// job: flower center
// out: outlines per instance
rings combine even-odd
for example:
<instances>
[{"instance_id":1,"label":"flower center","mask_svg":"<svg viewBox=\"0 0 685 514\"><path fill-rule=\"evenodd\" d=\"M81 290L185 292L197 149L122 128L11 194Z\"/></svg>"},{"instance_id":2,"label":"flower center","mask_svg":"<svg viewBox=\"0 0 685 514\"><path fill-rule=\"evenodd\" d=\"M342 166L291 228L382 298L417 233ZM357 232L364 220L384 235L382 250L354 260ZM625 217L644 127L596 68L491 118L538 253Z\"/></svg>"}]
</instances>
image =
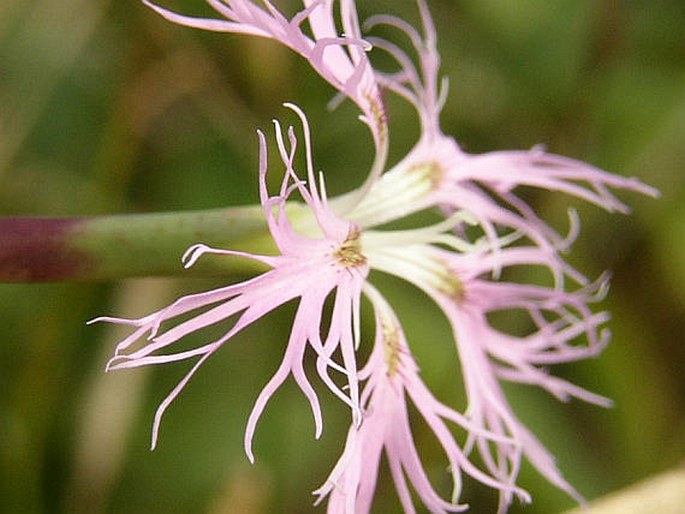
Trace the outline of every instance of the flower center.
<instances>
[{"instance_id":1,"label":"flower center","mask_svg":"<svg viewBox=\"0 0 685 514\"><path fill-rule=\"evenodd\" d=\"M360 235L359 228L353 227L350 230L346 239L335 251L333 255L341 266L351 268L361 267L367 265L367 258L363 254L361 250Z\"/></svg>"},{"instance_id":2,"label":"flower center","mask_svg":"<svg viewBox=\"0 0 685 514\"><path fill-rule=\"evenodd\" d=\"M407 171L408 176L415 176L422 181L424 180L429 182L432 191L439 187L446 172L442 165L436 161L427 161L412 165Z\"/></svg>"},{"instance_id":3,"label":"flower center","mask_svg":"<svg viewBox=\"0 0 685 514\"><path fill-rule=\"evenodd\" d=\"M383 344L384 349L386 366L386 373L390 378L396 373L399 366L401 357L398 330L395 326L391 326L386 323L382 323L382 330Z\"/></svg>"},{"instance_id":4,"label":"flower center","mask_svg":"<svg viewBox=\"0 0 685 514\"><path fill-rule=\"evenodd\" d=\"M387 117L381 100L376 98L369 93L363 95L369 105L372 117L378 131L378 136L380 141L383 142L387 141L388 134L387 133Z\"/></svg>"},{"instance_id":5,"label":"flower center","mask_svg":"<svg viewBox=\"0 0 685 514\"><path fill-rule=\"evenodd\" d=\"M440 287L439 285L438 290L446 295L459 305L464 299L464 287L462 282L454 273L445 273L441 275Z\"/></svg>"}]
</instances>

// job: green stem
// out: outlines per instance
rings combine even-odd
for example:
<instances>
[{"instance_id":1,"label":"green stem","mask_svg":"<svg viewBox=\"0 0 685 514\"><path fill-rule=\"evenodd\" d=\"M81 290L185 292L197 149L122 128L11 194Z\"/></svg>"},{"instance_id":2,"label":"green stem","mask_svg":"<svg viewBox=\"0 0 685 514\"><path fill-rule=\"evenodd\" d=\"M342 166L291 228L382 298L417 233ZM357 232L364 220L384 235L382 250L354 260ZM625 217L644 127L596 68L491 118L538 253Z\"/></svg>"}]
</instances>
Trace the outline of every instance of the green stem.
<instances>
[{"instance_id":1,"label":"green stem","mask_svg":"<svg viewBox=\"0 0 685 514\"><path fill-rule=\"evenodd\" d=\"M186 248L195 243L204 243L210 246L257 253L273 254L275 250L261 208L253 206L180 213L157 213L153 214L50 218L24 217L0 218L0 282L98 281L140 276L182 275L207 276L263 270L264 265L256 261L234 257L208 255L186 271L179 260Z\"/></svg>"}]
</instances>

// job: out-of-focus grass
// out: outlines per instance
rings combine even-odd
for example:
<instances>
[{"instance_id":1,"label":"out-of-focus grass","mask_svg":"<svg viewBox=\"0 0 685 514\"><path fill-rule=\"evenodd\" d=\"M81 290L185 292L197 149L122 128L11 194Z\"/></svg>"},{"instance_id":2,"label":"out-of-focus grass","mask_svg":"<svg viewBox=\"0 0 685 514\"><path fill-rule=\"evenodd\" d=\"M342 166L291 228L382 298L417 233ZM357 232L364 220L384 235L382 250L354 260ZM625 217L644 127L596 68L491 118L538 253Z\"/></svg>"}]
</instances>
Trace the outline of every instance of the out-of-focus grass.
<instances>
[{"instance_id":1,"label":"out-of-focus grass","mask_svg":"<svg viewBox=\"0 0 685 514\"><path fill-rule=\"evenodd\" d=\"M685 455L685 346L685 67L685 8L680 0L654 2L481 0L429 2L437 22L444 73L450 78L451 94L443 116L443 127L471 151L529 147L538 144L625 175L636 175L664 192L661 200L625 197L635 208L632 217L613 216L582 206L583 232L570 259L592 275L611 268L615 279L605 307L613 312L613 343L600 359L557 371L617 401L609 412L575 403L561 406L541 393L524 388L509 389L514 408L554 452L567 478L592 498L675 464ZM279 104L291 100L306 110L313 128L316 165L325 170L330 194L341 193L361 182L371 160L371 146L352 106L325 111L332 93L301 61L273 43L229 35L209 34L170 25L134 0L5 0L0 6L0 212L5 215L52 215L116 213L207 208L256 202L256 127L270 131L271 117L289 117ZM121 284L0 285L3 334L0 356L0 512L310 512L310 492L323 481L342 447L348 414L338 403L326 400L324 439L314 442L311 415L296 388L289 383L267 409L256 436L257 465L249 466L242 452L242 432L251 404L281 358L289 312L276 313L243 334L208 362L166 414L158 450L148 452L150 424L156 404L187 370L185 364L106 375L100 374L116 336L106 327L84 327L84 321L102 313L140 315L183 293L212 287L209 281L172 280ZM444 341L445 325L413 291L387 284L419 355L425 379L456 406L462 400L454 385L454 350ZM402 103L389 96L393 158L400 158L416 137L416 119ZM526 466L520 482L534 493L535 504L524 511L550 513L572 505ZM564 226L566 205L556 195L535 193L538 208ZM416 21L413 3L385 1L360 5L363 15L392 9ZM426 449L426 465L437 478L446 474L428 434L417 424L417 438ZM387 472L379 486L378 512L398 510ZM467 485L474 512L487 512L494 500L488 491ZM172 4L198 14L209 12L200 0Z\"/></svg>"}]
</instances>

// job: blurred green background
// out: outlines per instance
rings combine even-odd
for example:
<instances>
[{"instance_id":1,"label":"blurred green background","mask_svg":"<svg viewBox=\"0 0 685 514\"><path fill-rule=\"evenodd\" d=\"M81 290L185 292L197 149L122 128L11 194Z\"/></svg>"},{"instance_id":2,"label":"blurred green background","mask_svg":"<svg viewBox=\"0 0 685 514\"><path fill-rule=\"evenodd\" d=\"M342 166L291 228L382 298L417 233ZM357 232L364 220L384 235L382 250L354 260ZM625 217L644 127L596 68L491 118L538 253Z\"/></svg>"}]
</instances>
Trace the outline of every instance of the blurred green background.
<instances>
[{"instance_id":1,"label":"blurred green background","mask_svg":"<svg viewBox=\"0 0 685 514\"><path fill-rule=\"evenodd\" d=\"M514 408L555 455L566 477L591 499L682 462L685 452L685 166L685 4L680 0L431 1L445 73L450 79L450 97L443 115L443 128L472 152L546 144L549 149L628 176L638 176L664 193L660 201L619 193L635 210L629 218L578 204L584 228L570 260L593 277L609 268L613 274L612 291L603 306L612 312L613 342L600 359L555 371L617 402L610 411L574 402L564 406L540 392L521 387L507 388ZM329 192L337 195L360 183L372 159L370 141L349 103L330 114L324 106L334 93L299 59L274 43L238 36L206 33L171 25L134 0L4 0L0 5L0 213L4 215L74 215L204 209L257 202L257 127L271 132L271 118L293 119L279 104L290 100L305 109L313 128L316 164L325 171ZM104 375L103 367L121 333L106 326L85 326L85 321L100 314L139 316L164 305L177 296L242 278L228 276L219 280L149 279L101 284L0 285L0 317L3 327L0 355L0 511L23 513L214 513L325 512L324 505L314 509L310 492L321 484L340 453L349 413L323 391L325 423L323 439L314 441L311 414L299 390L290 382L274 397L258 427L255 442L257 464L249 465L242 449L242 433L253 401L280 361L293 306L272 315L241 335L205 364L166 414L157 451L148 451L151 422L157 404L189 368L188 363ZM407 328L427 381L445 401L464 407L454 382L456 365L444 321L410 289L383 283ZM393 161L405 154L417 136L415 114L395 98L389 97ZM525 465L520 481L535 497L527 513L559 512L573 504ZM425 426L415 424L416 438L425 449L425 464L441 493L448 494L444 464ZM554 194L530 192L538 209L564 229L566 203ZM362 2L361 15L391 11L417 22L413 2ZM399 511L387 470L382 470L376 512ZM468 483L465 494L476 512L493 512L494 494ZM201 0L166 3L187 13L210 13Z\"/></svg>"}]
</instances>

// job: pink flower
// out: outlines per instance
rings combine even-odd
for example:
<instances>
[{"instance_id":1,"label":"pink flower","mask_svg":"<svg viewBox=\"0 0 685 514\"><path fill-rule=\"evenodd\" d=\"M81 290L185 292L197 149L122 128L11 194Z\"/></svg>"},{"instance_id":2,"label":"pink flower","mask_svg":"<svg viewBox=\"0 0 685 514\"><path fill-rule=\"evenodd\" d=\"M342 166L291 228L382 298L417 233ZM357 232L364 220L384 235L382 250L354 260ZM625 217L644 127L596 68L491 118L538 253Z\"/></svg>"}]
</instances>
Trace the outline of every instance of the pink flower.
<instances>
[{"instance_id":1,"label":"pink flower","mask_svg":"<svg viewBox=\"0 0 685 514\"><path fill-rule=\"evenodd\" d=\"M515 451L517 442L507 436L487 431L436 399L422 381L398 320L387 302L374 290L366 290L374 303L376 315L376 334L373 352L359 377L366 381L361 399L364 414L361 427L350 426L344 452L324 485L313 493L319 496L318 503L328 496L328 513L364 514L370 512L377 478L381 455L384 449L401 504L406 513L416 513L407 481L413 487L424 506L432 513L460 512L468 509L468 505L459 503L463 472L489 486L520 497L523 501L530 502L530 495L512 483L500 481L479 470L469 461L467 452L461 449L449 427L448 422L493 444ZM407 398L411 401L440 444L448 463L454 488L451 500L447 501L439 496L429 481L422 464L413 438L408 411Z\"/></svg>"},{"instance_id":2,"label":"pink flower","mask_svg":"<svg viewBox=\"0 0 685 514\"><path fill-rule=\"evenodd\" d=\"M439 113L446 99L446 83L438 84L439 61L435 30L424 0L418 0L424 36L402 20L387 15L370 18L367 28L382 24L396 28L407 38L418 56L418 65L396 44L377 38L362 39L354 1L342 0L337 24L331 0L304 0L304 8L289 20L267 0L262 8L248 0L206 0L223 19L200 19L176 14L143 0L168 20L201 29L254 35L274 39L302 55L321 76L358 106L376 144L374 164L363 187L330 201L314 173L308 122L300 109L288 103L303 122L307 183L298 178L294 166L297 139L291 126L286 139L276 121L277 146L286 171L278 195L270 196L266 187L266 142L260 131L260 200L278 255L265 256L193 245L182 258L187 268L205 253L254 259L271 268L249 281L181 298L168 307L139 319L97 318L134 327L133 333L119 344L107 369L123 369L195 358L195 364L158 407L153 426L152 447L156 444L161 416L202 363L241 330L290 300L300 299L281 365L258 397L246 427L245 450L252 461L251 442L257 422L270 397L291 373L311 405L318 438L323 424L318 398L305 373L302 360L308 348L315 352L317 372L330 391L350 407L353 416L344 451L325 484L314 493L328 499L328 513L370 512L381 454L384 450L404 511L415 512L410 485L427 510L436 513L463 511L467 506L459 502L463 473L500 492L499 513L505 512L515 496L527 502L531 497L515 484L524 457L544 478L582 503L582 498L558 471L552 456L514 414L501 386L501 380L536 385L563 401L574 398L605 406L611 402L548 373L552 365L596 356L608 344L607 313L593 313L589 305L601 299L607 287L604 276L593 283L562 260L559 253L569 249L578 231L577 215L571 210L571 229L565 238L555 231L516 193L519 185L566 193L612 211L629 211L609 190L625 189L655 196L658 192L635 179L627 179L539 149L469 155L439 129ZM468 403L463 415L435 398L422 381L396 313L369 280L370 269L401 277L425 293L448 320L454 335L449 342L420 341L424 344L455 344ZM413 104L419 113L422 134L410 153L384 174L389 134L379 88L395 92ZM428 480L412 435L406 400L410 400L444 451L455 490L449 501L440 496ZM372 354L360 372L355 349L364 342L359 329L362 294L371 302L376 325ZM176 350L176 343L187 334L232 318L230 328L221 338L190 350ZM500 271L519 266L542 267L551 273L547 286L499 281ZM438 207L446 219L432 226L393 231L385 225L419 211ZM488 316L501 311L524 313L531 329L522 336L492 327ZM373 70L366 55L370 43L394 57L400 69L392 74ZM286 203L296 190L306 205L295 216L286 215ZM322 323L324 303L334 296L330 323ZM467 433L461 446L451 431L454 427ZM330 374L340 373L347 386L339 387ZM471 454L478 453L483 469L470 462Z\"/></svg>"},{"instance_id":3,"label":"pink flower","mask_svg":"<svg viewBox=\"0 0 685 514\"><path fill-rule=\"evenodd\" d=\"M477 250L462 255L435 247L418 245L389 248L374 253L370 261L371 268L394 274L403 269L401 276L425 292L440 308L452 327L468 401L465 417L470 425L464 453L477 450L490 476L496 479L501 493L499 512L505 512L512 500L514 491L501 485L514 486L523 456L550 482L580 502L582 498L561 475L549 453L515 416L501 388L500 380L537 385L564 402L574 397L603 406L610 406L610 401L563 380L549 375L547 369L550 365L579 360L598 355L608 343L609 332L601 327L608 319L608 313L591 313L588 304L600 300L606 290L604 279L573 292L565 292L559 288L491 281L492 274L499 269L522 265L539 265L564 273L573 272L568 266L551 260L549 254L535 246ZM486 315L498 311L526 313L533 328L526 336L517 336L500 331L491 326ZM578 336L585 334L588 345L578 343Z\"/></svg>"},{"instance_id":4,"label":"pink flower","mask_svg":"<svg viewBox=\"0 0 685 514\"><path fill-rule=\"evenodd\" d=\"M464 152L452 137L444 135L440 128L439 115L447 96L447 82L438 80L440 59L436 47L436 31L424 0L418 0L425 37L403 20L390 16L374 16L367 21L366 28L384 25L396 28L407 37L418 57L418 68L403 50L389 41L371 37L367 38L374 46L389 53L398 64L399 70L393 73L376 72L377 82L410 102L417 110L421 124L421 136L414 149L399 163L384 174L377 188L401 187L405 184L405 196L414 196L407 204L418 211L435 205L448 212L465 209L473 214L492 242L501 229L515 230L525 235L536 244L551 251L567 249L573 241L576 229L574 213L570 237L564 238L536 215L534 211L515 191L520 185L566 193L611 211L628 213L630 209L610 192L609 188L630 190L657 197L659 192L634 178L624 178L572 159L547 153L540 147L522 151L501 151L475 155ZM377 199L370 195L365 200L372 205Z\"/></svg>"},{"instance_id":5,"label":"pink flower","mask_svg":"<svg viewBox=\"0 0 685 514\"><path fill-rule=\"evenodd\" d=\"M280 126L276 121L276 135L280 155L286 167L279 194L271 197L266 188L267 159L265 138L260 131L260 197L269 229L281 255L265 256L210 248L202 244L194 245L186 251L183 260L186 267L192 266L204 253L255 259L269 266L270 270L250 280L211 291L183 297L164 309L139 319L103 317L92 320L117 323L136 327L133 333L116 346L115 356L108 363L108 369L124 369L196 358L196 363L164 400L156 412L153 428L152 445L154 449L162 415L203 362L240 331L274 309L296 298L300 299L282 364L261 393L250 416L245 436L245 446L248 457L252 460L251 442L256 424L268 400L290 373L308 399L315 419L317 439L322 432L322 416L317 396L305 374L302 361L308 346L317 353L317 369L322 379L333 392L351 407L355 424L360 422L357 370L354 352L359 338L359 314L361 289L368 272L367 260L360 252L358 230L354 225L339 218L329 210L325 193L317 188L313 168L307 123L301 111L293 105L289 105L301 118L304 124L307 162L307 186L298 178L293 167L296 147L296 141L292 127L288 130L289 150L284 140ZM294 230L285 212L286 201L295 189L299 192L314 218L320 237L305 237ZM174 344L188 334L238 315L237 320L221 338L191 350L174 351ZM335 299L329 328L323 337L322 313L325 300L334 293ZM347 377L348 393L341 390L329 376L331 368ZM162 324L194 311L200 312L170 328L162 329ZM330 358L339 349L344 365L338 365ZM145 335L148 342L139 348L134 344Z\"/></svg>"},{"instance_id":6,"label":"pink flower","mask_svg":"<svg viewBox=\"0 0 685 514\"><path fill-rule=\"evenodd\" d=\"M381 154L387 142L385 114L374 72L365 53L372 47L361 36L355 2L351 0L340 0L340 21L344 35L338 35L332 0L304 0L305 8L289 19L284 15L268 0L263 0L264 8L258 6L251 0L205 0L224 19L202 18L180 15L159 6L148 0L142 1L169 21L182 25L212 31L254 35L276 40L305 58L316 72L343 95L356 103L363 113L362 119L371 129L378 150ZM301 27L306 21L314 37L306 34Z\"/></svg>"}]
</instances>

